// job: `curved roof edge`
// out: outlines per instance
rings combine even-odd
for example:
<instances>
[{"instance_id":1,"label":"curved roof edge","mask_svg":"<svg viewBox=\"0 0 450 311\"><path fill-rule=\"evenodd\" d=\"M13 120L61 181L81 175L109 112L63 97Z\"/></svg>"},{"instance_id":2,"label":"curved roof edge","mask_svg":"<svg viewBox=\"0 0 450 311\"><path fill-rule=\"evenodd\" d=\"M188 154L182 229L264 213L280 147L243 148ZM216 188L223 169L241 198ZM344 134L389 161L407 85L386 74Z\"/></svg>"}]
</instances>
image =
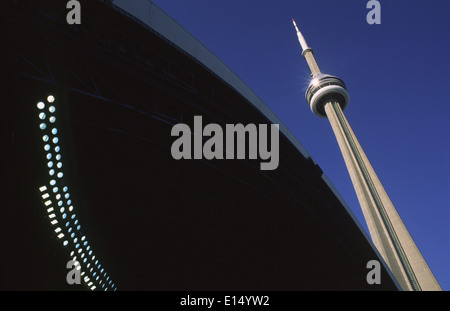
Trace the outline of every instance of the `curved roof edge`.
<instances>
[{"instance_id":1,"label":"curved roof edge","mask_svg":"<svg viewBox=\"0 0 450 311\"><path fill-rule=\"evenodd\" d=\"M230 85L266 116L271 122L280 126L280 130L303 155L306 158L312 158L307 151L289 130L281 121L268 107L250 88L244 81L240 78L213 53L196 38L180 25L171 17L150 0L114 0L113 4L124 10L144 23L170 41L199 61Z\"/></svg>"},{"instance_id":2,"label":"curved roof edge","mask_svg":"<svg viewBox=\"0 0 450 311\"><path fill-rule=\"evenodd\" d=\"M297 139L281 121L270 109L250 88L244 81L240 78L213 53L196 38L170 16L150 0L112 0L113 4L130 14L170 41L203 64L226 82L242 95L268 118L273 124L279 124L279 129L300 152L306 158L310 158L315 162L310 155ZM379 253L368 234L364 229L352 211L327 176L323 173L322 178L324 181L340 201L366 238L372 247L398 287L400 288L395 278Z\"/></svg>"}]
</instances>

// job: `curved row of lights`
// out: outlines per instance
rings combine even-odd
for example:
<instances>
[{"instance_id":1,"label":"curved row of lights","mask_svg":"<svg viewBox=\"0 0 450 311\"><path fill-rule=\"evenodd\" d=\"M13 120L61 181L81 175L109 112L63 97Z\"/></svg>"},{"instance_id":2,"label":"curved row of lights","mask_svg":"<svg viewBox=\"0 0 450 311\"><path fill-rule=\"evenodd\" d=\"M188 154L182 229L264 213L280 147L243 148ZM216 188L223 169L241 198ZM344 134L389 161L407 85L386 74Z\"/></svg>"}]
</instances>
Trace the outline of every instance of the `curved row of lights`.
<instances>
[{"instance_id":1,"label":"curved row of lights","mask_svg":"<svg viewBox=\"0 0 450 311\"><path fill-rule=\"evenodd\" d=\"M48 184L39 188L42 198L43 205L47 210L47 216L58 239L62 241L63 247L67 249L70 253L70 257L76 269L80 271L80 275L87 286L92 290L98 289L107 290L117 290L110 277L99 262L86 238L83 234L73 206L68 187L63 180L64 173L62 169L61 148L59 144L58 131L56 124L56 116L55 97L51 95L47 97L46 104L42 101L37 104L39 118L40 122L39 126L42 131L43 147L46 153L46 167L48 170L49 180Z\"/></svg>"}]
</instances>

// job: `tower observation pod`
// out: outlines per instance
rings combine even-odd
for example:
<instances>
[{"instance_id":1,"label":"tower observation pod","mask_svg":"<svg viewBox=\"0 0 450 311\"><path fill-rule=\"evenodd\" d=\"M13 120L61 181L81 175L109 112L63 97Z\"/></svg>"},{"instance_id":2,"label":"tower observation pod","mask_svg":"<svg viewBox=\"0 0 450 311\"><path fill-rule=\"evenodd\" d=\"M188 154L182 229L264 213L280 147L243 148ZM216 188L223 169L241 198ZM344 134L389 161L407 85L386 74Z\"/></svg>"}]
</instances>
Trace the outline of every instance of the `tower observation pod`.
<instances>
[{"instance_id":1,"label":"tower observation pod","mask_svg":"<svg viewBox=\"0 0 450 311\"><path fill-rule=\"evenodd\" d=\"M405 226L370 163L348 122L343 112L348 105L349 97L345 83L337 77L321 73L312 50L308 45L293 19L294 26L302 49L302 55L306 60L311 71L312 79L307 89L305 97L313 113L321 118L328 118L338 143L345 162L372 239L375 246L391 270L403 290L410 291L438 291L442 290Z\"/></svg>"}]
</instances>

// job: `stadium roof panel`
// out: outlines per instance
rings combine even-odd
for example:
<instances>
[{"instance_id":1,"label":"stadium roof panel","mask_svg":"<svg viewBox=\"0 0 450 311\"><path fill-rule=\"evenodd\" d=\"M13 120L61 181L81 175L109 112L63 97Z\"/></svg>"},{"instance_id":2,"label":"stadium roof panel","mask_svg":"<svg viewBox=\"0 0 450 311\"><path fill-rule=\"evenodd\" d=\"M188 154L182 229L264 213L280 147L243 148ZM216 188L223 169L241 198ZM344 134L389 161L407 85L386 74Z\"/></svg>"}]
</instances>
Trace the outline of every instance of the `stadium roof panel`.
<instances>
[{"instance_id":1,"label":"stadium roof panel","mask_svg":"<svg viewBox=\"0 0 450 311\"><path fill-rule=\"evenodd\" d=\"M180 25L171 17L151 1L133 0L115 0L113 3L141 21L199 61L245 97L248 101L261 111L272 123L280 125L280 130L306 158L310 158L310 155L302 145L274 113L269 108L250 88L244 81L240 78L213 53L196 38Z\"/></svg>"},{"instance_id":2,"label":"stadium roof panel","mask_svg":"<svg viewBox=\"0 0 450 311\"><path fill-rule=\"evenodd\" d=\"M279 129L300 152L306 158L310 158L315 163L311 156L298 140L281 121L259 97L251 89L241 78L234 73L231 69L203 44L170 16L150 0L114 0L113 4L121 8L141 21L203 64L236 90L269 119L273 124L279 124ZM376 249L368 235L359 222L354 214L327 176L323 173L322 178L346 209L376 252Z\"/></svg>"}]
</instances>

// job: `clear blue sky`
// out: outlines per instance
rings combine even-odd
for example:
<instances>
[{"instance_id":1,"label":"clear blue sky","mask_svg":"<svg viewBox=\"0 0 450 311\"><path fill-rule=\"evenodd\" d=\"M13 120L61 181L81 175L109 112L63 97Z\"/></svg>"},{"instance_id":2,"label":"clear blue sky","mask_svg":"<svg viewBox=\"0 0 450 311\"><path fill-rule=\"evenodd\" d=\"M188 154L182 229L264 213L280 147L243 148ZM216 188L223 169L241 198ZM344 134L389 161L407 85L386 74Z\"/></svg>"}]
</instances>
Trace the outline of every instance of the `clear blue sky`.
<instances>
[{"instance_id":1,"label":"clear blue sky","mask_svg":"<svg viewBox=\"0 0 450 311\"><path fill-rule=\"evenodd\" d=\"M297 1L255 0L242 1L190 0L155 0L157 4L212 51L253 89L300 141L334 184L363 226L367 228L341 154L328 121L312 114L304 98L309 76L307 64L301 56L301 50L291 20L295 18L308 43L313 49L322 72L338 75L346 82L350 95L350 103L345 113L353 129L405 224L443 289L450 290L450 107L450 17L450 1L419 1L381 0L381 25L368 25L366 21L366 0L335 1L331 0Z\"/></svg>"}]
</instances>

